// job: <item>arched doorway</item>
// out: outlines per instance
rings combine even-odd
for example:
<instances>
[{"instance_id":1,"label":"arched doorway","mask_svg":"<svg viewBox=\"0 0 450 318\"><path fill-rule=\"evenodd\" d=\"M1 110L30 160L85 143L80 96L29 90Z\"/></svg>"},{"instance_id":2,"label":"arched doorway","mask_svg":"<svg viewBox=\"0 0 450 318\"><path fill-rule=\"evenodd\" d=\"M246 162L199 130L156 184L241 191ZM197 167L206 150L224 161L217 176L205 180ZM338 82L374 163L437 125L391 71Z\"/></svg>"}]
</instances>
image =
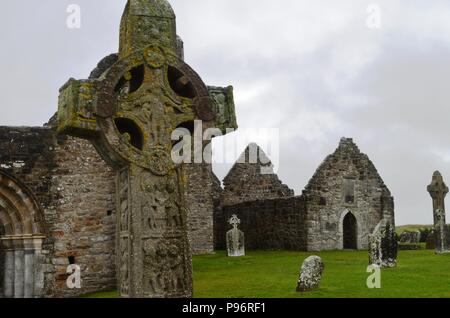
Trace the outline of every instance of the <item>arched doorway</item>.
<instances>
[{"instance_id":1,"label":"arched doorway","mask_svg":"<svg viewBox=\"0 0 450 318\"><path fill-rule=\"evenodd\" d=\"M39 268L39 260L43 238L41 225L42 215L39 207L31 192L29 189L4 171L0 170L0 277L0 297L13 298L35 297L40 295L40 291L43 283Z\"/></svg>"},{"instance_id":2,"label":"arched doorway","mask_svg":"<svg viewBox=\"0 0 450 318\"><path fill-rule=\"evenodd\" d=\"M358 248L357 243L357 221L354 215L350 212L348 213L347 213L343 221L343 249L351 249L355 250Z\"/></svg>"}]
</instances>

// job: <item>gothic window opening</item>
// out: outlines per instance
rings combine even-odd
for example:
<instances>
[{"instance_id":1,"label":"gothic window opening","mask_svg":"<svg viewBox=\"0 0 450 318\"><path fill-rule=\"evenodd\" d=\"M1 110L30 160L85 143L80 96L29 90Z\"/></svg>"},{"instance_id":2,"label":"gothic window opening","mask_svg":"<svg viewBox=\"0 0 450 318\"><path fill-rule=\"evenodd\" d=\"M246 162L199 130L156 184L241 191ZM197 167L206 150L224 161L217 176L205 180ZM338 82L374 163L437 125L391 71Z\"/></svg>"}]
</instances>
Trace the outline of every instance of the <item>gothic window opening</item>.
<instances>
[{"instance_id":1,"label":"gothic window opening","mask_svg":"<svg viewBox=\"0 0 450 318\"><path fill-rule=\"evenodd\" d=\"M353 179L345 178L343 184L343 193L344 203L348 204L352 204L355 203L355 180Z\"/></svg>"},{"instance_id":2,"label":"gothic window opening","mask_svg":"<svg viewBox=\"0 0 450 318\"><path fill-rule=\"evenodd\" d=\"M168 68L168 78L169 84L173 91L178 95L182 97L193 99L196 95L195 90L192 84L184 74L180 71L174 67L170 66Z\"/></svg>"},{"instance_id":3,"label":"gothic window opening","mask_svg":"<svg viewBox=\"0 0 450 318\"><path fill-rule=\"evenodd\" d=\"M123 135L127 138L129 143L134 147L140 150L143 150L143 143L144 143L142 131L141 130L138 126L133 120L126 118L116 118L115 121L116 126L119 131L121 135Z\"/></svg>"},{"instance_id":4,"label":"gothic window opening","mask_svg":"<svg viewBox=\"0 0 450 318\"><path fill-rule=\"evenodd\" d=\"M356 250L357 248L357 221L355 217L352 213L349 212L345 217L343 221L343 249L347 249Z\"/></svg>"}]
</instances>

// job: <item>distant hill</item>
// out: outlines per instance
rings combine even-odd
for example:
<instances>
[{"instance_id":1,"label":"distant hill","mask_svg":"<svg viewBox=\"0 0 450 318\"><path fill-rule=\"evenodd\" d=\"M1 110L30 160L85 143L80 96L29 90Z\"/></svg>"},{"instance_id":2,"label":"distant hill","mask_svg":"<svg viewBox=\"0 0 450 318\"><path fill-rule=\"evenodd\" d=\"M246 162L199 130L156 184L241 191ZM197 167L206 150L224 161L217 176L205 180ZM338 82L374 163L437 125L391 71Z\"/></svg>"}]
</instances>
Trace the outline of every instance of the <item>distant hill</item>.
<instances>
[{"instance_id":1,"label":"distant hill","mask_svg":"<svg viewBox=\"0 0 450 318\"><path fill-rule=\"evenodd\" d=\"M402 226L397 226L396 229L397 234L401 235L400 234L406 231L415 231L423 229L432 229L433 227L433 225L404 225Z\"/></svg>"}]
</instances>

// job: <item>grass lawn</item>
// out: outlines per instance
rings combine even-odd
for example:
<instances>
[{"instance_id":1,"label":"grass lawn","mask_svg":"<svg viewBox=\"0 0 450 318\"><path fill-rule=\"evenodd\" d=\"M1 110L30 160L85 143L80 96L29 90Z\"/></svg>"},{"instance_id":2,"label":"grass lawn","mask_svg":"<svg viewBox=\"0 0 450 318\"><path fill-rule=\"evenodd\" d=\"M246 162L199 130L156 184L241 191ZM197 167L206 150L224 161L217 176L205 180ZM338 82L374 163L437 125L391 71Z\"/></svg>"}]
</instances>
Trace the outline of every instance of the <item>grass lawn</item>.
<instances>
[{"instance_id":1,"label":"grass lawn","mask_svg":"<svg viewBox=\"0 0 450 318\"><path fill-rule=\"evenodd\" d=\"M196 298L310 298L375 297L379 298L400 297L424 298L429 297L445 297L450 298L450 254L442 255L435 255L433 251L425 250L417 251L399 251L398 267L394 269L382 269L382 289L368 289L365 282L371 273L366 273L368 257L367 251L338 251L317 253L325 261L325 270L321 286L318 290L306 293L297 293L295 290L301 264L305 258L313 254L309 252L249 252L246 257L238 258L227 258L224 251L213 255L195 256L193 260L194 272L194 289ZM116 292L92 294L87 297L96 298L118 297Z\"/></svg>"}]
</instances>

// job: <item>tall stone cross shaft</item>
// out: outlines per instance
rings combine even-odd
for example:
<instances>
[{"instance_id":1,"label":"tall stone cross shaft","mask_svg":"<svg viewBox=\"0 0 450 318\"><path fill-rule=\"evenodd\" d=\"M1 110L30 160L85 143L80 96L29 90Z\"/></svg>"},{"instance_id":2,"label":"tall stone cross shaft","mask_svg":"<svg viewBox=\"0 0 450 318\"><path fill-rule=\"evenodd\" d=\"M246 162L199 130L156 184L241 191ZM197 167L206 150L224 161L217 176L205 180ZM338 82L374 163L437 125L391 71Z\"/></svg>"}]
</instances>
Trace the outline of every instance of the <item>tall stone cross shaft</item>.
<instances>
[{"instance_id":1,"label":"tall stone cross shaft","mask_svg":"<svg viewBox=\"0 0 450 318\"><path fill-rule=\"evenodd\" d=\"M436 252L446 252L448 249L448 235L446 227L445 208L445 198L449 190L449 189L444 182L442 176L440 172L436 171L433 175L431 184L427 188L433 200L433 212L435 229L436 245Z\"/></svg>"},{"instance_id":2,"label":"tall stone cross shaft","mask_svg":"<svg viewBox=\"0 0 450 318\"><path fill-rule=\"evenodd\" d=\"M91 140L100 154L117 172L116 198L117 214L117 242L116 247L118 287L122 297L192 297L192 259L187 234L187 211L184 193L186 179L182 165L175 165L171 158L172 143L171 134L177 127L191 128L195 120L202 120L204 129L215 127L221 129L236 127L232 88L207 87L196 73L183 61L182 46L176 34L175 15L167 0L129 0L121 21L119 55L94 78L87 80L69 80L60 90L58 113L58 128L59 132Z\"/></svg>"}]
</instances>

